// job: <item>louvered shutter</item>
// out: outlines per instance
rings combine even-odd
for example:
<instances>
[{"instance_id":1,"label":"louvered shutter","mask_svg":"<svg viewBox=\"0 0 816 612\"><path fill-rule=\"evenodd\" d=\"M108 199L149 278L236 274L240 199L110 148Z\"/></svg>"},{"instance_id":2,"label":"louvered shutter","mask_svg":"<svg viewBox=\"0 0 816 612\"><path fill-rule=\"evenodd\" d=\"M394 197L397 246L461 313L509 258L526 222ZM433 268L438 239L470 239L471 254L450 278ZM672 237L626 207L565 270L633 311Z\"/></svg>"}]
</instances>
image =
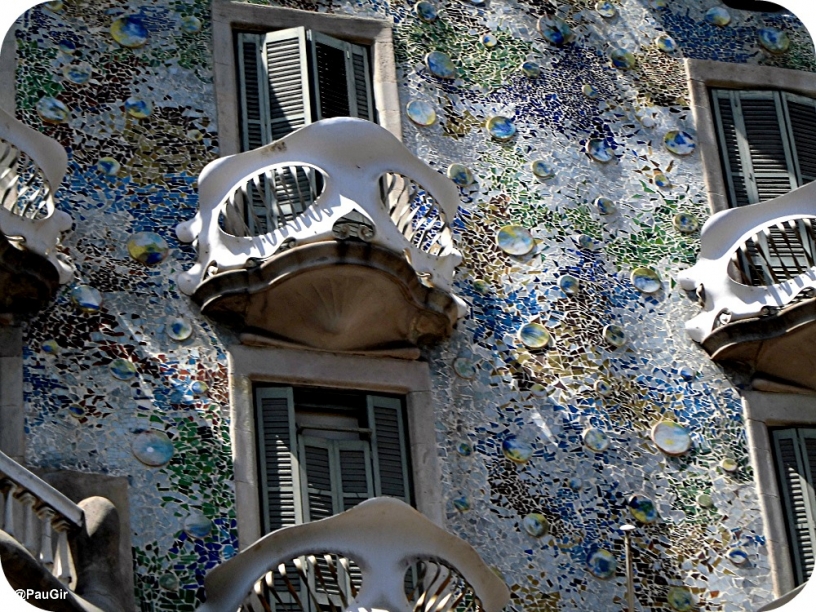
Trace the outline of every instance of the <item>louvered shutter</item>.
<instances>
[{"instance_id":1,"label":"louvered shutter","mask_svg":"<svg viewBox=\"0 0 816 612\"><path fill-rule=\"evenodd\" d=\"M241 121L241 150L246 151L255 149L271 142L269 115L269 88L263 59L264 35L245 33L238 33L237 38L238 72ZM237 235L266 233L267 227L266 219L268 207L268 197L256 188L251 187L249 191L236 194L235 209L228 207L226 213L226 230Z\"/></svg>"},{"instance_id":2,"label":"louvered shutter","mask_svg":"<svg viewBox=\"0 0 816 612\"><path fill-rule=\"evenodd\" d=\"M238 33L239 81L242 118L242 149L251 150L287 135L298 128L311 123L308 65L306 50L306 31L302 26L263 34Z\"/></svg>"},{"instance_id":3,"label":"louvered shutter","mask_svg":"<svg viewBox=\"0 0 816 612\"><path fill-rule=\"evenodd\" d=\"M352 508L361 502L374 496L373 479L369 443L363 440L339 440L300 436L299 445L301 460L302 478L306 485L303 497L307 521L319 520ZM316 575L331 576L328 564L323 557L317 557L317 574L313 568L309 573L309 583L321 606L342 605L338 589L342 589L350 600L350 581L359 589L363 580L358 567L353 566L349 573L339 570L339 584L328 581L322 584ZM333 556L336 563L339 557Z\"/></svg>"},{"instance_id":4,"label":"louvered shutter","mask_svg":"<svg viewBox=\"0 0 816 612\"><path fill-rule=\"evenodd\" d=\"M774 431L772 435L776 462L788 524L788 530L791 538L790 547L794 563L797 585L805 582L814 568L814 548L816 544L816 500L813 489L813 475L816 471L816 430L785 429Z\"/></svg>"},{"instance_id":5,"label":"louvered shutter","mask_svg":"<svg viewBox=\"0 0 816 612\"><path fill-rule=\"evenodd\" d=\"M797 175L800 186L816 179L816 100L784 92L783 96L788 118L789 136L793 146Z\"/></svg>"},{"instance_id":6,"label":"louvered shutter","mask_svg":"<svg viewBox=\"0 0 816 612\"><path fill-rule=\"evenodd\" d=\"M315 438L300 436L299 440L301 464L301 478L305 485L303 491L304 518L305 522L326 518L337 513L335 502L335 484L333 475L334 467L332 441L320 438Z\"/></svg>"},{"instance_id":7,"label":"louvered shutter","mask_svg":"<svg viewBox=\"0 0 816 612\"><path fill-rule=\"evenodd\" d=\"M261 502L263 513L263 529L267 533L282 527L301 523L303 519L300 495L301 488L297 457L297 441L295 428L293 395L291 388L273 387L256 388L255 397L257 417L258 447L261 487Z\"/></svg>"},{"instance_id":8,"label":"louvered shutter","mask_svg":"<svg viewBox=\"0 0 816 612\"><path fill-rule=\"evenodd\" d=\"M338 440L300 436L299 441L302 475L301 477L306 484L303 496L303 503L307 510L305 520L310 521L322 519L349 509L374 496L372 465L368 441L358 440Z\"/></svg>"},{"instance_id":9,"label":"louvered shutter","mask_svg":"<svg viewBox=\"0 0 816 612\"><path fill-rule=\"evenodd\" d=\"M338 512L348 510L362 502L375 496L373 478L371 454L369 442L363 441L339 440L335 442L337 465L337 472L340 483L338 499L339 505ZM358 566L353 565L344 580L353 582L356 590L360 590L362 583L362 575ZM347 582L341 586L350 594L350 589Z\"/></svg>"},{"instance_id":10,"label":"louvered shutter","mask_svg":"<svg viewBox=\"0 0 816 612\"><path fill-rule=\"evenodd\" d=\"M795 167L785 121L785 113L779 92L759 91L715 90L714 96L718 103L714 106L720 111L720 134L726 167L739 179L740 173L744 182L747 201L741 200L737 194L739 184L735 185L732 195L737 206L764 201L783 195L798 186L795 174ZM733 135L729 126L722 126L723 112L730 105Z\"/></svg>"},{"instance_id":11,"label":"louvered shutter","mask_svg":"<svg viewBox=\"0 0 816 612\"><path fill-rule=\"evenodd\" d=\"M372 429L371 444L374 461L374 480L375 494L396 497L411 503L408 457L402 403L398 398L394 398L369 395L368 400L369 422Z\"/></svg>"},{"instance_id":12,"label":"louvered shutter","mask_svg":"<svg viewBox=\"0 0 816 612\"><path fill-rule=\"evenodd\" d=\"M816 474L816 429L799 429L800 448L806 476L809 514L808 519L808 527L811 540L811 555L809 559L805 559L803 582L809 579L816 565L816 529Z\"/></svg>"},{"instance_id":13,"label":"louvered shutter","mask_svg":"<svg viewBox=\"0 0 816 612\"><path fill-rule=\"evenodd\" d=\"M352 441L340 440L335 442L336 446L338 471L340 483L340 489L338 497L339 512L350 509L367 499L374 497L372 465L369 443L365 441Z\"/></svg>"},{"instance_id":14,"label":"louvered shutter","mask_svg":"<svg viewBox=\"0 0 816 612\"><path fill-rule=\"evenodd\" d=\"M244 151L257 148L271 141L271 136L269 132L269 116L268 87L264 64L262 58L263 36L258 34L238 33L237 39L239 70L239 90L241 121L241 146Z\"/></svg>"},{"instance_id":15,"label":"louvered shutter","mask_svg":"<svg viewBox=\"0 0 816 612\"><path fill-rule=\"evenodd\" d=\"M262 34L238 33L239 93L241 104L241 119L242 151L252 150L278 139L311 122L306 33L305 28L299 27ZM282 168L267 174L264 180L259 180L248 188L246 195L238 194L240 198L250 202L250 207L242 201L244 222L250 235L259 235L272 231L303 211L313 202L315 191L314 177L311 170ZM226 228L236 234L234 227Z\"/></svg>"},{"instance_id":16,"label":"louvered shutter","mask_svg":"<svg viewBox=\"0 0 816 612\"><path fill-rule=\"evenodd\" d=\"M256 388L255 396L262 516L264 534L283 527L303 523L301 496L300 472L297 457L297 441L294 414L293 392L290 387ZM301 608L276 571L272 587L279 595L275 597L269 596L267 602L273 612L299 612ZM302 588L293 564L289 561L286 566L296 592Z\"/></svg>"},{"instance_id":17,"label":"louvered shutter","mask_svg":"<svg viewBox=\"0 0 816 612\"><path fill-rule=\"evenodd\" d=\"M740 145L741 141L737 136L738 132L744 133L744 127L741 114L737 114L734 109L733 96L734 92L726 90L712 90L712 96L714 101L713 108L719 136L720 150L729 191L729 199L732 206L743 206L750 203L747 184L747 177L750 171L743 168Z\"/></svg>"},{"instance_id":18,"label":"louvered shutter","mask_svg":"<svg viewBox=\"0 0 816 612\"><path fill-rule=\"evenodd\" d=\"M795 176L794 165L784 121L784 115L778 92L740 92L739 101L745 127L745 136L750 156L749 163L752 169L754 187L756 191L754 202L761 202L784 195L798 186Z\"/></svg>"},{"instance_id":19,"label":"louvered shutter","mask_svg":"<svg viewBox=\"0 0 816 612\"><path fill-rule=\"evenodd\" d=\"M352 72L352 85L354 93L354 99L356 106L354 116L367 120L374 121L374 116L372 98L371 76L370 72L367 49L361 46L350 44L349 47Z\"/></svg>"},{"instance_id":20,"label":"louvered shutter","mask_svg":"<svg viewBox=\"0 0 816 612\"><path fill-rule=\"evenodd\" d=\"M310 31L309 36L311 48L312 74L315 99L315 115L317 120L327 118L342 116L358 117L369 120L373 118L371 99L371 82L368 63L368 55L365 47L336 39L318 32Z\"/></svg>"},{"instance_id":21,"label":"louvered shutter","mask_svg":"<svg viewBox=\"0 0 816 612\"><path fill-rule=\"evenodd\" d=\"M308 83L308 63L306 55L306 30L302 27L297 27L263 34L263 46L262 61L268 85L270 135L274 141L312 122L310 110L310 93Z\"/></svg>"},{"instance_id":22,"label":"louvered shutter","mask_svg":"<svg viewBox=\"0 0 816 612\"><path fill-rule=\"evenodd\" d=\"M813 137L813 130L816 125L816 108L812 100L784 92L757 91L714 90L713 95L724 168L728 179L731 204L738 206L760 202L783 195L816 177L816 141ZM742 268L748 272L747 282L754 285L767 285L789 279L807 270L813 261L814 246L809 226L804 222L797 222L794 227L771 227L748 242L742 255Z\"/></svg>"}]
</instances>

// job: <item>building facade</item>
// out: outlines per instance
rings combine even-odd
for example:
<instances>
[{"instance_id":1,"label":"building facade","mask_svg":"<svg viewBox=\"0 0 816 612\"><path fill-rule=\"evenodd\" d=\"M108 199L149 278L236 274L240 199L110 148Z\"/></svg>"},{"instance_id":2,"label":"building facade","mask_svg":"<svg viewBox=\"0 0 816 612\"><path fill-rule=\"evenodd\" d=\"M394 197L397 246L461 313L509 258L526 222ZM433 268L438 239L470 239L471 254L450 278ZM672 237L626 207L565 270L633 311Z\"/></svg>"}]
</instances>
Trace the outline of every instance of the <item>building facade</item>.
<instances>
[{"instance_id":1,"label":"building facade","mask_svg":"<svg viewBox=\"0 0 816 612\"><path fill-rule=\"evenodd\" d=\"M803 583L813 566L812 464L816 469L816 402L808 381L761 374L763 368L716 364L684 328L701 308L679 276L697 261L702 226L713 212L782 196L816 178L816 58L811 38L794 15L773 5L696 0L419 2L341 1L59 0L34 7L18 20L14 41L14 98L4 107L66 148L69 166L55 201L74 221L61 246L75 272L47 307L9 322L3 369L4 414L22 411L25 420L3 422L6 453L45 474L69 471L87 493L108 496L118 506L131 551L134 600L140 610L192 610L204 600L203 576L272 528L332 514L374 494L401 497L474 547L508 584L513 610L614 610L626 606L623 523L632 523L635 595L642 610L750 611ZM208 238L176 227L200 213L199 176L206 165L337 115L375 120L456 188L459 208L446 219L461 260L453 277L442 331L412 324L409 343L351 341L290 294L270 295L260 322L214 304L229 292L196 293L209 279L202 251ZM291 190L318 193L327 179L297 170L279 178L275 218L267 201L241 217L247 233L274 232L299 215ZM393 318L384 297L373 290L357 298L366 333L385 329ZM288 435L284 459L264 452ZM18 370L23 382L22 403L11 400ZM368 145L350 134L349 159ZM227 213L213 224L236 234ZM770 262L785 269L787 252Z\"/></svg>"}]
</instances>

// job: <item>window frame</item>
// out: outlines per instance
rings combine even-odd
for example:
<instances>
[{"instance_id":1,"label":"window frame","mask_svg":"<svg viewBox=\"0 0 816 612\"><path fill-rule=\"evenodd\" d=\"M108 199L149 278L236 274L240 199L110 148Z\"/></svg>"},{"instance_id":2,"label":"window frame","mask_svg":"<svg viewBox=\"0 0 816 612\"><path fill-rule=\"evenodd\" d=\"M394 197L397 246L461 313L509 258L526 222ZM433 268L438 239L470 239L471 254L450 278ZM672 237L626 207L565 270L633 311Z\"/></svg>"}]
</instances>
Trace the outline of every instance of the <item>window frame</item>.
<instances>
[{"instance_id":1,"label":"window frame","mask_svg":"<svg viewBox=\"0 0 816 612\"><path fill-rule=\"evenodd\" d=\"M781 597L795 588L795 572L787 530L787 517L778 479L774 447L770 429L780 428L816 428L816 396L787 393L769 381L757 380L754 385L755 390L743 392L742 401L749 453L754 472L754 479L763 520L774 593L775 597Z\"/></svg>"},{"instance_id":2,"label":"window frame","mask_svg":"<svg viewBox=\"0 0 816 612\"><path fill-rule=\"evenodd\" d=\"M816 441L816 428L808 427L794 426L792 427L773 427L769 432L774 449L775 465L785 508L794 511L787 514L788 542L792 549L796 546L797 533L804 526L796 518L804 518L806 534L803 538L808 540L812 551L816 546L816 502L813 496L814 472L812 468L810 456L813 449L808 447L810 442ZM791 475L786 471L785 460L793 459L796 464L796 480L801 488L801 499L803 506L804 517L794 508L796 501ZM806 582L805 576L807 569L804 555L794 554L792 559L796 581L799 587ZM788 450L793 452L794 457L784 456L785 450L782 445L788 446ZM814 570L811 565L811 575Z\"/></svg>"},{"instance_id":3,"label":"window frame","mask_svg":"<svg viewBox=\"0 0 816 612\"><path fill-rule=\"evenodd\" d=\"M709 89L782 90L816 99L816 74L788 69L704 60L685 59L686 72L692 110L697 130L697 139L701 157L703 174L711 213L730 209L728 194L730 187L725 176L720 155L717 123Z\"/></svg>"},{"instance_id":4,"label":"window frame","mask_svg":"<svg viewBox=\"0 0 816 612\"><path fill-rule=\"evenodd\" d=\"M238 94L237 60L234 42L234 31L264 32L300 26L353 43L369 46L374 114L379 124L401 140L402 133L391 22L383 20L321 13L284 8L254 5L228 0L214 0L212 8L213 32L213 73L220 152L221 157L241 152L240 102Z\"/></svg>"},{"instance_id":5,"label":"window frame","mask_svg":"<svg viewBox=\"0 0 816 612\"><path fill-rule=\"evenodd\" d=\"M435 419L428 363L381 357L377 358L284 348L257 347L237 344L227 347L230 385L230 429L234 470L239 546L243 550L263 535L259 494L260 480L259 476L254 392L256 382L353 390L369 393L397 394L404 397L408 424L407 436L410 459L410 474L416 508L437 524L444 528L444 517L441 493L441 476L436 444Z\"/></svg>"}]
</instances>

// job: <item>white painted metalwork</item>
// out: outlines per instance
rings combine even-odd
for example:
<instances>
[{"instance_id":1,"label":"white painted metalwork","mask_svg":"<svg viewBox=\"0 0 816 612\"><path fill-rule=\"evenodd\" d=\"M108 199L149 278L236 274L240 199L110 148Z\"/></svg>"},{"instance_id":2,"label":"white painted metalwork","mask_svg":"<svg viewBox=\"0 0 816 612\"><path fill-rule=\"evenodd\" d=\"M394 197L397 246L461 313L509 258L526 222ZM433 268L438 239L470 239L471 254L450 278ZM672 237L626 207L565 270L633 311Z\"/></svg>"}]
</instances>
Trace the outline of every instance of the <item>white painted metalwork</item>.
<instances>
[{"instance_id":1,"label":"white painted metalwork","mask_svg":"<svg viewBox=\"0 0 816 612\"><path fill-rule=\"evenodd\" d=\"M68 283L73 276L73 266L56 252L61 232L69 230L73 222L69 214L55 209L53 194L64 177L67 167L67 154L58 142L25 125L0 108L0 232L23 248L47 258L58 271L60 283Z\"/></svg>"},{"instance_id":2,"label":"white painted metalwork","mask_svg":"<svg viewBox=\"0 0 816 612\"><path fill-rule=\"evenodd\" d=\"M280 529L263 537L240 554L212 570L205 578L207 601L198 612L232 612L240 608L243 612L286 609L292 612L359 612L377 610L392 612L449 612L456 610L499 612L509 600L510 594L504 583L483 561L469 544L437 526L407 504L394 498L382 497L365 501L351 510L322 520ZM419 569L408 579L414 585L406 585L406 573Z\"/></svg>"},{"instance_id":3,"label":"white painted metalwork","mask_svg":"<svg viewBox=\"0 0 816 612\"><path fill-rule=\"evenodd\" d=\"M816 270L814 266L813 225L816 221L816 183L810 183L773 200L719 212L712 216L702 228L700 253L696 264L678 276L682 289L698 292L704 310L686 323L686 330L695 341L700 342L719 325L776 311L816 289Z\"/></svg>"},{"instance_id":4,"label":"white painted metalwork","mask_svg":"<svg viewBox=\"0 0 816 612\"><path fill-rule=\"evenodd\" d=\"M323 120L304 127L264 147L211 162L201 173L199 183L199 211L193 219L179 224L175 232L183 242L197 242L198 262L177 278L180 289L189 296L209 275L239 268L270 257L288 247L346 237L350 231L360 239L404 255L423 283L450 292L455 267L461 262L461 254L453 245L450 226L460 202L456 185L415 156L389 132L373 122L344 117ZM286 197L286 211L272 207L269 214L276 219L263 235L253 235L252 207L280 192L280 173L288 168L294 178L304 168L309 170L309 182L322 181L322 190L299 188ZM464 302L454 296L465 314Z\"/></svg>"},{"instance_id":5,"label":"white painted metalwork","mask_svg":"<svg viewBox=\"0 0 816 612\"><path fill-rule=\"evenodd\" d=\"M74 581L76 577L71 575L70 550L67 532L79 530L84 524L84 513L81 508L47 483L0 451L0 489L3 508L1 529L22 543L26 549L66 585ZM55 531L58 537L53 537Z\"/></svg>"}]
</instances>

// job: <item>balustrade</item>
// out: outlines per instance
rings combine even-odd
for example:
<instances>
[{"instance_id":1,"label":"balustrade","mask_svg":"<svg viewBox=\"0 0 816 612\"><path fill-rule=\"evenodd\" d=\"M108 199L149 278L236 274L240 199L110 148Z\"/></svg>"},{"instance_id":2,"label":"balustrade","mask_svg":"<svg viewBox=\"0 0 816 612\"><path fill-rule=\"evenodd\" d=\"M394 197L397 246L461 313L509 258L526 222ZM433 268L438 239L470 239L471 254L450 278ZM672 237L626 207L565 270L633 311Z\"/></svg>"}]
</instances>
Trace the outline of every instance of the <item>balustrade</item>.
<instances>
[{"instance_id":1,"label":"balustrade","mask_svg":"<svg viewBox=\"0 0 816 612\"><path fill-rule=\"evenodd\" d=\"M0 528L17 540L54 575L67 586L76 582L76 576L72 575L71 554L69 544L70 533L81 528L84 521L83 510L58 491L4 454L0 452L0 489L3 508L0 514L3 518Z\"/></svg>"},{"instance_id":2,"label":"balustrade","mask_svg":"<svg viewBox=\"0 0 816 612\"><path fill-rule=\"evenodd\" d=\"M182 242L196 242L199 262L179 277L179 288L190 295L212 274L249 267L295 246L352 237L385 248L404 257L425 285L450 292L454 269L461 261L461 254L454 248L450 226L460 201L454 183L417 158L389 132L374 123L352 118L336 118L319 121L259 149L215 160L204 169L199 180L199 210L194 219L177 225L177 234Z\"/></svg>"},{"instance_id":3,"label":"balustrade","mask_svg":"<svg viewBox=\"0 0 816 612\"><path fill-rule=\"evenodd\" d=\"M402 501L384 497L369 500L344 513L306 524L283 528L265 536L240 554L212 570L205 579L207 599L198 612L303 612L330 612L384 610L391 612L499 612L509 599L509 591L502 581L481 559L469 544L438 527Z\"/></svg>"}]
</instances>

